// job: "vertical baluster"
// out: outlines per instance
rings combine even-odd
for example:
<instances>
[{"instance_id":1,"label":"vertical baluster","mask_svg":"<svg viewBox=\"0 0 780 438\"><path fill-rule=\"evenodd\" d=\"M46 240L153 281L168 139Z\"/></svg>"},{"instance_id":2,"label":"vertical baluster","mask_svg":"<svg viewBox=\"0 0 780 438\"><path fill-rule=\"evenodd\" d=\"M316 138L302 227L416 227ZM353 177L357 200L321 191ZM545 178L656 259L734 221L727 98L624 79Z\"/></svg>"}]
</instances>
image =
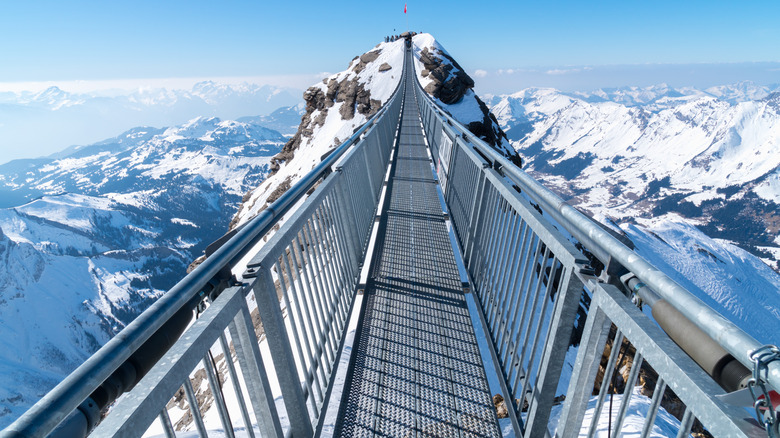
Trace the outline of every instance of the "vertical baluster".
<instances>
[{"instance_id":1,"label":"vertical baluster","mask_svg":"<svg viewBox=\"0 0 780 438\"><path fill-rule=\"evenodd\" d=\"M183 384L188 402L191 414L194 420L200 437L205 438L208 436L205 427L195 394L189 378L188 376Z\"/></svg>"},{"instance_id":2,"label":"vertical baluster","mask_svg":"<svg viewBox=\"0 0 780 438\"><path fill-rule=\"evenodd\" d=\"M510 287L514 297L509 310L508 316L511 323L508 329L508 337L507 341L501 345L501 349L497 353L500 359L513 355L515 347L513 340L518 320L518 314L521 307L520 303L527 295L524 291L523 285L526 277L527 265L530 256L529 252L532 245L533 235L529 225L523 220L523 231L520 245L517 255L514 260L514 268L515 272L513 280ZM502 365L506 368L506 360Z\"/></svg>"},{"instance_id":3,"label":"vertical baluster","mask_svg":"<svg viewBox=\"0 0 780 438\"><path fill-rule=\"evenodd\" d=\"M677 436L677 438L688 438L695 419L690 409L686 405L686 407Z\"/></svg>"},{"instance_id":4,"label":"vertical baluster","mask_svg":"<svg viewBox=\"0 0 780 438\"><path fill-rule=\"evenodd\" d=\"M584 286L578 277L573 274L575 267L566 267L561 263L554 264L548 281L554 284L556 267L562 270L559 280L559 284L554 303L554 312L551 318L548 332L544 347L544 352L538 370L532 401L529 406L528 417L528 427L532 434L538 434L540 429L547 430L550 411L554 402L555 391L558 386L563 366L570 342L574 324ZM596 348L591 351L602 351Z\"/></svg>"},{"instance_id":5,"label":"vertical baluster","mask_svg":"<svg viewBox=\"0 0 780 438\"><path fill-rule=\"evenodd\" d=\"M248 435L252 438L254 438L254 431L248 412L238 377L227 340L223 332L220 336L220 345L226 357L226 363L231 382L239 405L239 409Z\"/></svg>"},{"instance_id":6,"label":"vertical baluster","mask_svg":"<svg viewBox=\"0 0 780 438\"><path fill-rule=\"evenodd\" d=\"M318 298L321 302L324 321L326 331L324 335L327 339L329 349L332 355L337 346L336 332L340 333L341 329L337 320L334 322L333 311L330 300L330 291L323 277L325 275L320 264L317 247L318 243L313 240L309 231L309 227L313 218L303 224L301 231L305 241L309 242L308 250L306 251L308 263L312 270L312 275L317 284ZM332 373L332 366L330 362L328 364L328 374Z\"/></svg>"},{"instance_id":7,"label":"vertical baluster","mask_svg":"<svg viewBox=\"0 0 780 438\"><path fill-rule=\"evenodd\" d=\"M602 380L596 405L589 429L588 436L594 436L597 428L599 418L603 407L604 401L609 391L610 384L616 365L619 351L622 350L623 336L622 332L618 329L612 344L612 348L608 362L603 374Z\"/></svg>"},{"instance_id":8,"label":"vertical baluster","mask_svg":"<svg viewBox=\"0 0 780 438\"><path fill-rule=\"evenodd\" d=\"M283 433L264 363L260 353L256 333L250 313L245 301L241 309L228 326L238 360L244 379L261 436L266 437L281 437ZM249 430L253 428L247 413L244 418L245 424ZM264 320L263 326L267 337L269 331ZM273 335L273 324L269 322L270 330ZM285 376L284 374L277 380L281 383ZM273 341L267 339L270 348ZM275 288L272 295L276 298ZM258 298L258 305L263 305ZM275 304L279 308L278 299ZM260 312L261 319L265 316Z\"/></svg>"},{"instance_id":9,"label":"vertical baluster","mask_svg":"<svg viewBox=\"0 0 780 438\"><path fill-rule=\"evenodd\" d=\"M506 262L502 269L505 273L504 278L498 287L504 291L501 303L499 307L500 311L499 316L500 316L498 332L499 349L503 350L503 345L507 344L512 335L506 331L509 324L508 316L509 307L507 302L511 303L515 295L511 286L516 272L517 264L517 254L522 236L521 229L524 223L521 217L513 212L514 218L512 229L512 237L508 254L505 256Z\"/></svg>"},{"instance_id":10,"label":"vertical baluster","mask_svg":"<svg viewBox=\"0 0 780 438\"><path fill-rule=\"evenodd\" d=\"M234 438L234 431L224 399L221 387L221 383L218 379L217 374L212 362L210 351L208 351L206 355L202 360L202 364L206 370L209 387L212 393L219 417L226 435L230 438ZM225 358L229 361L229 357L226 354Z\"/></svg>"},{"instance_id":11,"label":"vertical baluster","mask_svg":"<svg viewBox=\"0 0 780 438\"><path fill-rule=\"evenodd\" d=\"M622 399L618 416L613 428L613 435L617 438L619 438L623 423L627 414L633 392L634 386L638 377L643 360L642 355L638 352L636 352L628 379L625 384L626 384Z\"/></svg>"},{"instance_id":12,"label":"vertical baluster","mask_svg":"<svg viewBox=\"0 0 780 438\"><path fill-rule=\"evenodd\" d=\"M166 438L175 438L176 435L168 413L166 409L163 409L160 413L158 417L159 420L162 425Z\"/></svg>"},{"instance_id":13,"label":"vertical baluster","mask_svg":"<svg viewBox=\"0 0 780 438\"><path fill-rule=\"evenodd\" d=\"M655 421L666 387L666 383L660 375L657 380L648 414L645 420L640 438L647 438L652 431Z\"/></svg>"},{"instance_id":14,"label":"vertical baluster","mask_svg":"<svg viewBox=\"0 0 780 438\"><path fill-rule=\"evenodd\" d=\"M318 311L318 294L309 276L307 267L303 265L304 261L303 254L301 250L300 240L298 238L299 232L293 238L291 244L291 256L295 265L296 271L301 279L301 283L303 284L301 297L312 329L311 336L313 340L313 346L315 353L315 358L322 368L322 354L326 356L326 362L332 361L332 352L327 349L320 341L324 338L323 334L326 330L322 315ZM327 378L323 378L323 382L327 382ZM329 373L329 369L323 371ZM326 351L320 351L321 348Z\"/></svg>"},{"instance_id":15,"label":"vertical baluster","mask_svg":"<svg viewBox=\"0 0 780 438\"><path fill-rule=\"evenodd\" d=\"M331 303L331 314L338 312L337 326L340 333L343 329L343 321L346 317L345 312L341 305L332 264L330 263L328 249L325 237L321 232L322 225L319 218L321 214L318 209L308 230L314 240L318 243L315 248L318 264L320 271L324 273L326 282L326 288L330 297ZM339 209L335 211L342 213L338 215L343 219L343 211ZM346 248L345 252L349 252Z\"/></svg>"},{"instance_id":16,"label":"vertical baluster","mask_svg":"<svg viewBox=\"0 0 780 438\"><path fill-rule=\"evenodd\" d=\"M276 289L270 274L270 270L261 269L253 287L259 311L272 357L277 377L282 393L288 417L297 420L290 422L293 436L309 437L313 435L313 431L294 358L291 349L291 341L287 333L276 293ZM275 264L282 287L284 303L287 307L292 329L296 331L295 324L289 301L287 297L283 271L278 262ZM301 362L301 366L305 366L299 338L295 332L296 346ZM315 411L316 407L312 406Z\"/></svg>"},{"instance_id":17,"label":"vertical baluster","mask_svg":"<svg viewBox=\"0 0 780 438\"><path fill-rule=\"evenodd\" d=\"M527 368L524 368L525 361L528 350L529 341L533 335L535 344L540 326L541 318L536 310L540 300L542 280L541 269L537 275L536 284L532 293L533 297L532 304L530 308L531 312L529 316L519 361L523 376L523 391L524 391L532 370L531 369L532 363L529 362ZM534 272L537 265L540 266L547 260L550 250L546 245L541 259L537 257L531 268ZM513 381L512 387L516 389L521 374L516 374ZM525 399L525 393L517 394L521 401ZM532 330L534 319L535 317L537 322L536 329ZM546 300L542 298L542 305L545 309ZM542 254L540 250L536 254ZM532 351L532 357L535 352L536 351Z\"/></svg>"},{"instance_id":18,"label":"vertical baluster","mask_svg":"<svg viewBox=\"0 0 780 438\"><path fill-rule=\"evenodd\" d=\"M349 223L340 215L335 203L336 199L328 200L328 205L332 206L320 218L321 222L328 224L321 229L321 239L329 243L328 247L332 249L329 258L334 262L326 262L334 280L334 297L337 301L342 321L347 321L350 302L354 293L354 286L357 282L365 246L361 246L357 252L350 251L343 243L343 237L348 231ZM352 258L356 260L353 264L349 262Z\"/></svg>"},{"instance_id":19,"label":"vertical baluster","mask_svg":"<svg viewBox=\"0 0 780 438\"><path fill-rule=\"evenodd\" d=\"M537 298L540 298L541 304L541 315L538 317L536 326L534 330L534 337L531 343L530 357L528 363L528 367L527 378L524 380L522 389L520 393L522 400L526 399L529 386L531 381L530 377L533 373L535 360L540 349L539 343L546 319L547 312L551 305L547 302L547 298L551 294L553 283L552 278L548 278L547 285L544 294L537 293ZM544 261L546 260L550 253L549 247L546 248ZM539 274L541 283L541 279L544 273L544 267L542 266ZM537 374L534 380L534 388L538 380L538 368L536 366ZM529 408L529 413L532 408L531 404L532 400L528 400ZM557 260L553 260L554 265Z\"/></svg>"},{"instance_id":20,"label":"vertical baluster","mask_svg":"<svg viewBox=\"0 0 780 438\"><path fill-rule=\"evenodd\" d=\"M597 305L591 307L590 312L583 328L583 333L568 388L566 398L556 432L556 437L580 436L585 414L591 395L597 375L601 368L601 358L605 350L611 323L604 312Z\"/></svg>"},{"instance_id":21,"label":"vertical baluster","mask_svg":"<svg viewBox=\"0 0 780 438\"><path fill-rule=\"evenodd\" d=\"M485 289L489 295L486 299L486 304L489 304L487 315L488 322L494 343L497 341L497 336L495 324L495 315L498 307L497 296L497 292L495 289L495 282L496 272L498 268L498 261L503 252L504 242L508 233L507 224L509 218L506 201L503 197L498 196L497 200L496 213L499 217L498 225L495 229L495 233L490 242L490 253L487 260Z\"/></svg>"},{"instance_id":22,"label":"vertical baluster","mask_svg":"<svg viewBox=\"0 0 780 438\"><path fill-rule=\"evenodd\" d=\"M489 288L492 294L493 305L489 313L488 321L494 333L493 337L497 343L500 333L497 326L500 312L500 301L503 295L500 286L502 280L507 257L508 248L514 236L514 226L516 222L515 217L508 203L502 197L502 215L504 218L499 229L500 237L499 242L497 242L497 250L490 264L491 268L488 275L491 280Z\"/></svg>"},{"instance_id":23,"label":"vertical baluster","mask_svg":"<svg viewBox=\"0 0 780 438\"><path fill-rule=\"evenodd\" d=\"M347 178L342 168L339 173L339 180L335 191L336 201L338 206L337 211L341 212L340 216L346 219L347 224L346 229L346 242L350 249L348 252L349 256L355 256L354 260L351 260L356 270L360 262L356 256L361 253L362 245L358 236L357 229L356 213L351 202L350 195L347 189ZM318 210L317 219L319 218L321 206ZM321 244L324 241L320 240Z\"/></svg>"},{"instance_id":24,"label":"vertical baluster","mask_svg":"<svg viewBox=\"0 0 780 438\"><path fill-rule=\"evenodd\" d=\"M526 325L530 325L530 314L533 306L527 305L533 295L532 289L533 275L533 269L541 249L542 242L534 232L530 243L534 248L533 252L527 252L524 262L524 267L523 278L521 284L521 289L524 293L521 317L520 317L517 331L513 345L514 350L514 354L506 356L504 366L506 370L509 366L506 360L511 360L516 373L515 376L522 374L522 365L521 356L524 343L528 336ZM506 377L509 379L509 372ZM512 386L513 391L515 386Z\"/></svg>"},{"instance_id":25,"label":"vertical baluster","mask_svg":"<svg viewBox=\"0 0 780 438\"><path fill-rule=\"evenodd\" d=\"M486 219L488 224L480 239L478 250L478 260L476 260L474 278L477 288L480 292L481 303L486 314L490 309L489 305L490 293L487 283L487 270L490 252L493 247L491 244L500 220L499 207L499 196L496 190L491 187L488 193L488 203L486 206Z\"/></svg>"},{"instance_id":26,"label":"vertical baluster","mask_svg":"<svg viewBox=\"0 0 780 438\"><path fill-rule=\"evenodd\" d=\"M300 283L297 272L293 272L289 259L292 255L288 256L283 253L281 258L288 273L290 280L290 284L289 295L292 299L293 307L292 309L288 307L288 315L291 319L291 325L295 334L296 345L303 345L306 354L305 359L301 361L307 379L306 379L313 410L317 412L318 410L316 405L324 398L324 394L320 391L321 383L320 379L326 380L324 374L320 375L323 369L319 369L320 373L317 373L313 351L317 346L312 344L309 333L314 333L311 323L308 318L304 318L301 302L306 306L305 299L299 292L300 285L296 291L296 284ZM292 319L293 309L300 327L297 330L294 320ZM317 389L316 394L319 400L315 400L313 389ZM287 294L286 289L283 293ZM311 375L311 379L307 376Z\"/></svg>"},{"instance_id":27,"label":"vertical baluster","mask_svg":"<svg viewBox=\"0 0 780 438\"><path fill-rule=\"evenodd\" d=\"M325 244L324 247L328 253L326 264L331 271L331 274L334 280L334 287L343 317L346 321L349 305L348 300L350 300L354 291L354 284L359 274L357 270L357 264L353 270L347 263L347 251L341 243L341 237L344 233L343 227L341 227L337 218L330 214L331 209L323 209L322 214L318 216L319 222L320 240Z\"/></svg>"}]
</instances>

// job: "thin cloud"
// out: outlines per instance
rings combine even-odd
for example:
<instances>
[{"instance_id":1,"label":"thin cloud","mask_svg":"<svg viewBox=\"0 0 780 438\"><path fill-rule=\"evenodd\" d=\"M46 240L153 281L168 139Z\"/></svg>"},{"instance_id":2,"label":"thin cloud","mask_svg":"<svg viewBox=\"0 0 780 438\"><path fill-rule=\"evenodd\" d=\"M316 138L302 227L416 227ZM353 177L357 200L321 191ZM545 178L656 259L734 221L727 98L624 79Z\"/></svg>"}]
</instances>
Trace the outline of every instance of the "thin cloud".
<instances>
[{"instance_id":1,"label":"thin cloud","mask_svg":"<svg viewBox=\"0 0 780 438\"><path fill-rule=\"evenodd\" d=\"M486 70L478 69L474 72L474 76L479 78L483 78L487 76L488 74L488 72Z\"/></svg>"},{"instance_id":2,"label":"thin cloud","mask_svg":"<svg viewBox=\"0 0 780 438\"><path fill-rule=\"evenodd\" d=\"M134 92L139 90L166 89L181 89L190 90L197 82L210 81L228 85L237 85L243 83L255 84L260 86L265 85L303 90L331 75L328 71L309 74L283 75L221 77L156 78L139 78L96 80L35 81L21 82L0 82L0 92L14 92L18 93L23 91L38 92L54 86L71 93L103 93L107 92L112 95Z\"/></svg>"},{"instance_id":3,"label":"thin cloud","mask_svg":"<svg viewBox=\"0 0 780 438\"><path fill-rule=\"evenodd\" d=\"M560 75L573 74L580 73L584 71L591 71L593 67L583 67L581 68L556 69L547 70L544 74L551 75Z\"/></svg>"}]
</instances>

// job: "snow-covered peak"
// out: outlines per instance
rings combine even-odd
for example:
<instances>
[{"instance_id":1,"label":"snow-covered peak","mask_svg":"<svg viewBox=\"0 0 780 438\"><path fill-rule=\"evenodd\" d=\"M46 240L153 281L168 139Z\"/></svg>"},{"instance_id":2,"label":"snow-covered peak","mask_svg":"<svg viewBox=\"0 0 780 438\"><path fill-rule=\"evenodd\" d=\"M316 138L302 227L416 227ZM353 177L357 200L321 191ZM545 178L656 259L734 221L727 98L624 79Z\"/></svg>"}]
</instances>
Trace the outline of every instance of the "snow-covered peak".
<instances>
[{"instance_id":1,"label":"snow-covered peak","mask_svg":"<svg viewBox=\"0 0 780 438\"><path fill-rule=\"evenodd\" d=\"M184 138L194 138L203 139L210 132L212 132L217 129L220 122L220 119L216 117L197 117L187 122L180 126L168 128L163 134L166 140L173 141Z\"/></svg>"},{"instance_id":2,"label":"snow-covered peak","mask_svg":"<svg viewBox=\"0 0 780 438\"><path fill-rule=\"evenodd\" d=\"M574 99L551 88L530 88L508 95L492 97L489 102L491 112L495 115L500 126L505 129L513 126L522 121L530 121L538 119L542 115L551 114L571 105Z\"/></svg>"},{"instance_id":3,"label":"snow-covered peak","mask_svg":"<svg viewBox=\"0 0 780 438\"><path fill-rule=\"evenodd\" d=\"M780 193L780 155L776 152L780 141L780 92L759 99L734 103L708 92L689 90L656 94L657 98L646 104L636 105L621 100L620 96L633 95L637 100L643 92L646 100L666 87L658 86L651 89L636 87L604 96L618 101L591 99L587 96L548 90L543 93L531 89L510 95L491 98L491 103L514 146L528 164L527 170L572 203L594 214L602 212L620 218L639 222L675 211L714 237L727 239L749 249L773 266L777 266L780 253L776 222ZM752 85L744 83L736 87L726 86L718 88L724 93L730 89L752 90Z\"/></svg>"},{"instance_id":4,"label":"snow-covered peak","mask_svg":"<svg viewBox=\"0 0 780 438\"><path fill-rule=\"evenodd\" d=\"M220 140L228 140L233 142L242 140L261 140L265 139L275 141L279 141L279 133L256 124L249 120L245 122L240 121L228 120L224 121L216 117L198 117L189 121L182 125L166 129L160 136L163 141L172 142L178 141L184 139L195 139L207 142L214 142Z\"/></svg>"},{"instance_id":5,"label":"snow-covered peak","mask_svg":"<svg viewBox=\"0 0 780 438\"><path fill-rule=\"evenodd\" d=\"M759 100L767 97L773 91L771 87L764 86L760 86L751 81L742 81L734 84L712 87L704 90L709 94L723 100L733 103L743 102L753 100Z\"/></svg>"},{"instance_id":6,"label":"snow-covered peak","mask_svg":"<svg viewBox=\"0 0 780 438\"><path fill-rule=\"evenodd\" d=\"M19 103L27 105L44 107L53 111L66 107L83 104L85 100L84 96L75 95L67 92L56 86L52 86L44 90L36 93L23 93L19 98Z\"/></svg>"},{"instance_id":7,"label":"snow-covered peak","mask_svg":"<svg viewBox=\"0 0 780 438\"><path fill-rule=\"evenodd\" d=\"M404 50L404 40L399 40L379 44L367 52L353 59L346 70L332 75L311 87L304 93L305 109L297 131L283 149L274 159L274 174L246 196L232 225L238 225L253 217L267 204L278 198L283 191L316 166L324 154L347 139L388 101L400 82L403 70Z\"/></svg>"}]
</instances>

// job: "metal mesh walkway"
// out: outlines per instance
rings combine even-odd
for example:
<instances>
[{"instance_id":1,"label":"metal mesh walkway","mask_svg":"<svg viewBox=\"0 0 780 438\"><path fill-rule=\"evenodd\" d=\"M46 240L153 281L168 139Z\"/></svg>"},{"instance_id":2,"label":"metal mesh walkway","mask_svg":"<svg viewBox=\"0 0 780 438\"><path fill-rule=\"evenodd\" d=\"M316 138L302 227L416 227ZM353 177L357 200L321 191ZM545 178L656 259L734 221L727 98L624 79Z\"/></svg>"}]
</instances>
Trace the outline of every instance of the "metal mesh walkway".
<instances>
[{"instance_id":1,"label":"metal mesh walkway","mask_svg":"<svg viewBox=\"0 0 780 438\"><path fill-rule=\"evenodd\" d=\"M335 435L346 437L500 437L496 416L448 234L422 132L417 104L411 85L413 68L407 64L407 83L398 150L390 185L390 204L381 227L377 244L378 258L366 291L364 314L356 341L352 368L346 384Z\"/></svg>"}]
</instances>

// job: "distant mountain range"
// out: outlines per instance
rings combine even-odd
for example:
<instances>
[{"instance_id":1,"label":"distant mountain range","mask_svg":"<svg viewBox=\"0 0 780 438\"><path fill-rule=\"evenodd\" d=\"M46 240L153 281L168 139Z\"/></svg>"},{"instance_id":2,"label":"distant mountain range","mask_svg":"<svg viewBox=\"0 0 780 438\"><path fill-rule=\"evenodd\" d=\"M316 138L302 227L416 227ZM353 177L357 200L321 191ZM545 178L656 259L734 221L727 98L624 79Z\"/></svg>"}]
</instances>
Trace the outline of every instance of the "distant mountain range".
<instances>
[{"instance_id":1,"label":"distant mountain range","mask_svg":"<svg viewBox=\"0 0 780 438\"><path fill-rule=\"evenodd\" d=\"M167 126L178 125L196 117L218 117L232 119L249 115L266 115L279 108L301 104L300 91L286 88L248 84L229 85L208 81L195 84L190 90L176 89L142 89L132 92L116 92L112 94L80 93L70 93L55 86L39 92L0 92L0 164L16 158L31 157L30 152L43 150L54 152L75 144L82 145L91 143L137 126ZM36 155L47 155L38 151Z\"/></svg>"},{"instance_id":2,"label":"distant mountain range","mask_svg":"<svg viewBox=\"0 0 780 438\"><path fill-rule=\"evenodd\" d=\"M705 90L675 89L664 86L602 90L591 93L565 93L551 89L528 89L509 95L489 97L488 103L530 172L573 204L593 214L612 218L617 222L647 225L681 218L713 238L725 239L761 258L776 270L780 270L780 136L780 93L774 88L741 83Z\"/></svg>"},{"instance_id":3,"label":"distant mountain range","mask_svg":"<svg viewBox=\"0 0 780 438\"><path fill-rule=\"evenodd\" d=\"M207 245L223 235L245 192L261 183L269 172L270 159L279 152L288 138L247 118L243 122L201 117L171 128L137 127L113 138L84 147L72 147L49 158L13 161L0 166L0 239L0 415L0 428L9 423L112 337L160 295L184 276L188 265L201 254ZM287 108L279 112L280 118L265 117L267 122L286 125L295 109Z\"/></svg>"}]
</instances>

